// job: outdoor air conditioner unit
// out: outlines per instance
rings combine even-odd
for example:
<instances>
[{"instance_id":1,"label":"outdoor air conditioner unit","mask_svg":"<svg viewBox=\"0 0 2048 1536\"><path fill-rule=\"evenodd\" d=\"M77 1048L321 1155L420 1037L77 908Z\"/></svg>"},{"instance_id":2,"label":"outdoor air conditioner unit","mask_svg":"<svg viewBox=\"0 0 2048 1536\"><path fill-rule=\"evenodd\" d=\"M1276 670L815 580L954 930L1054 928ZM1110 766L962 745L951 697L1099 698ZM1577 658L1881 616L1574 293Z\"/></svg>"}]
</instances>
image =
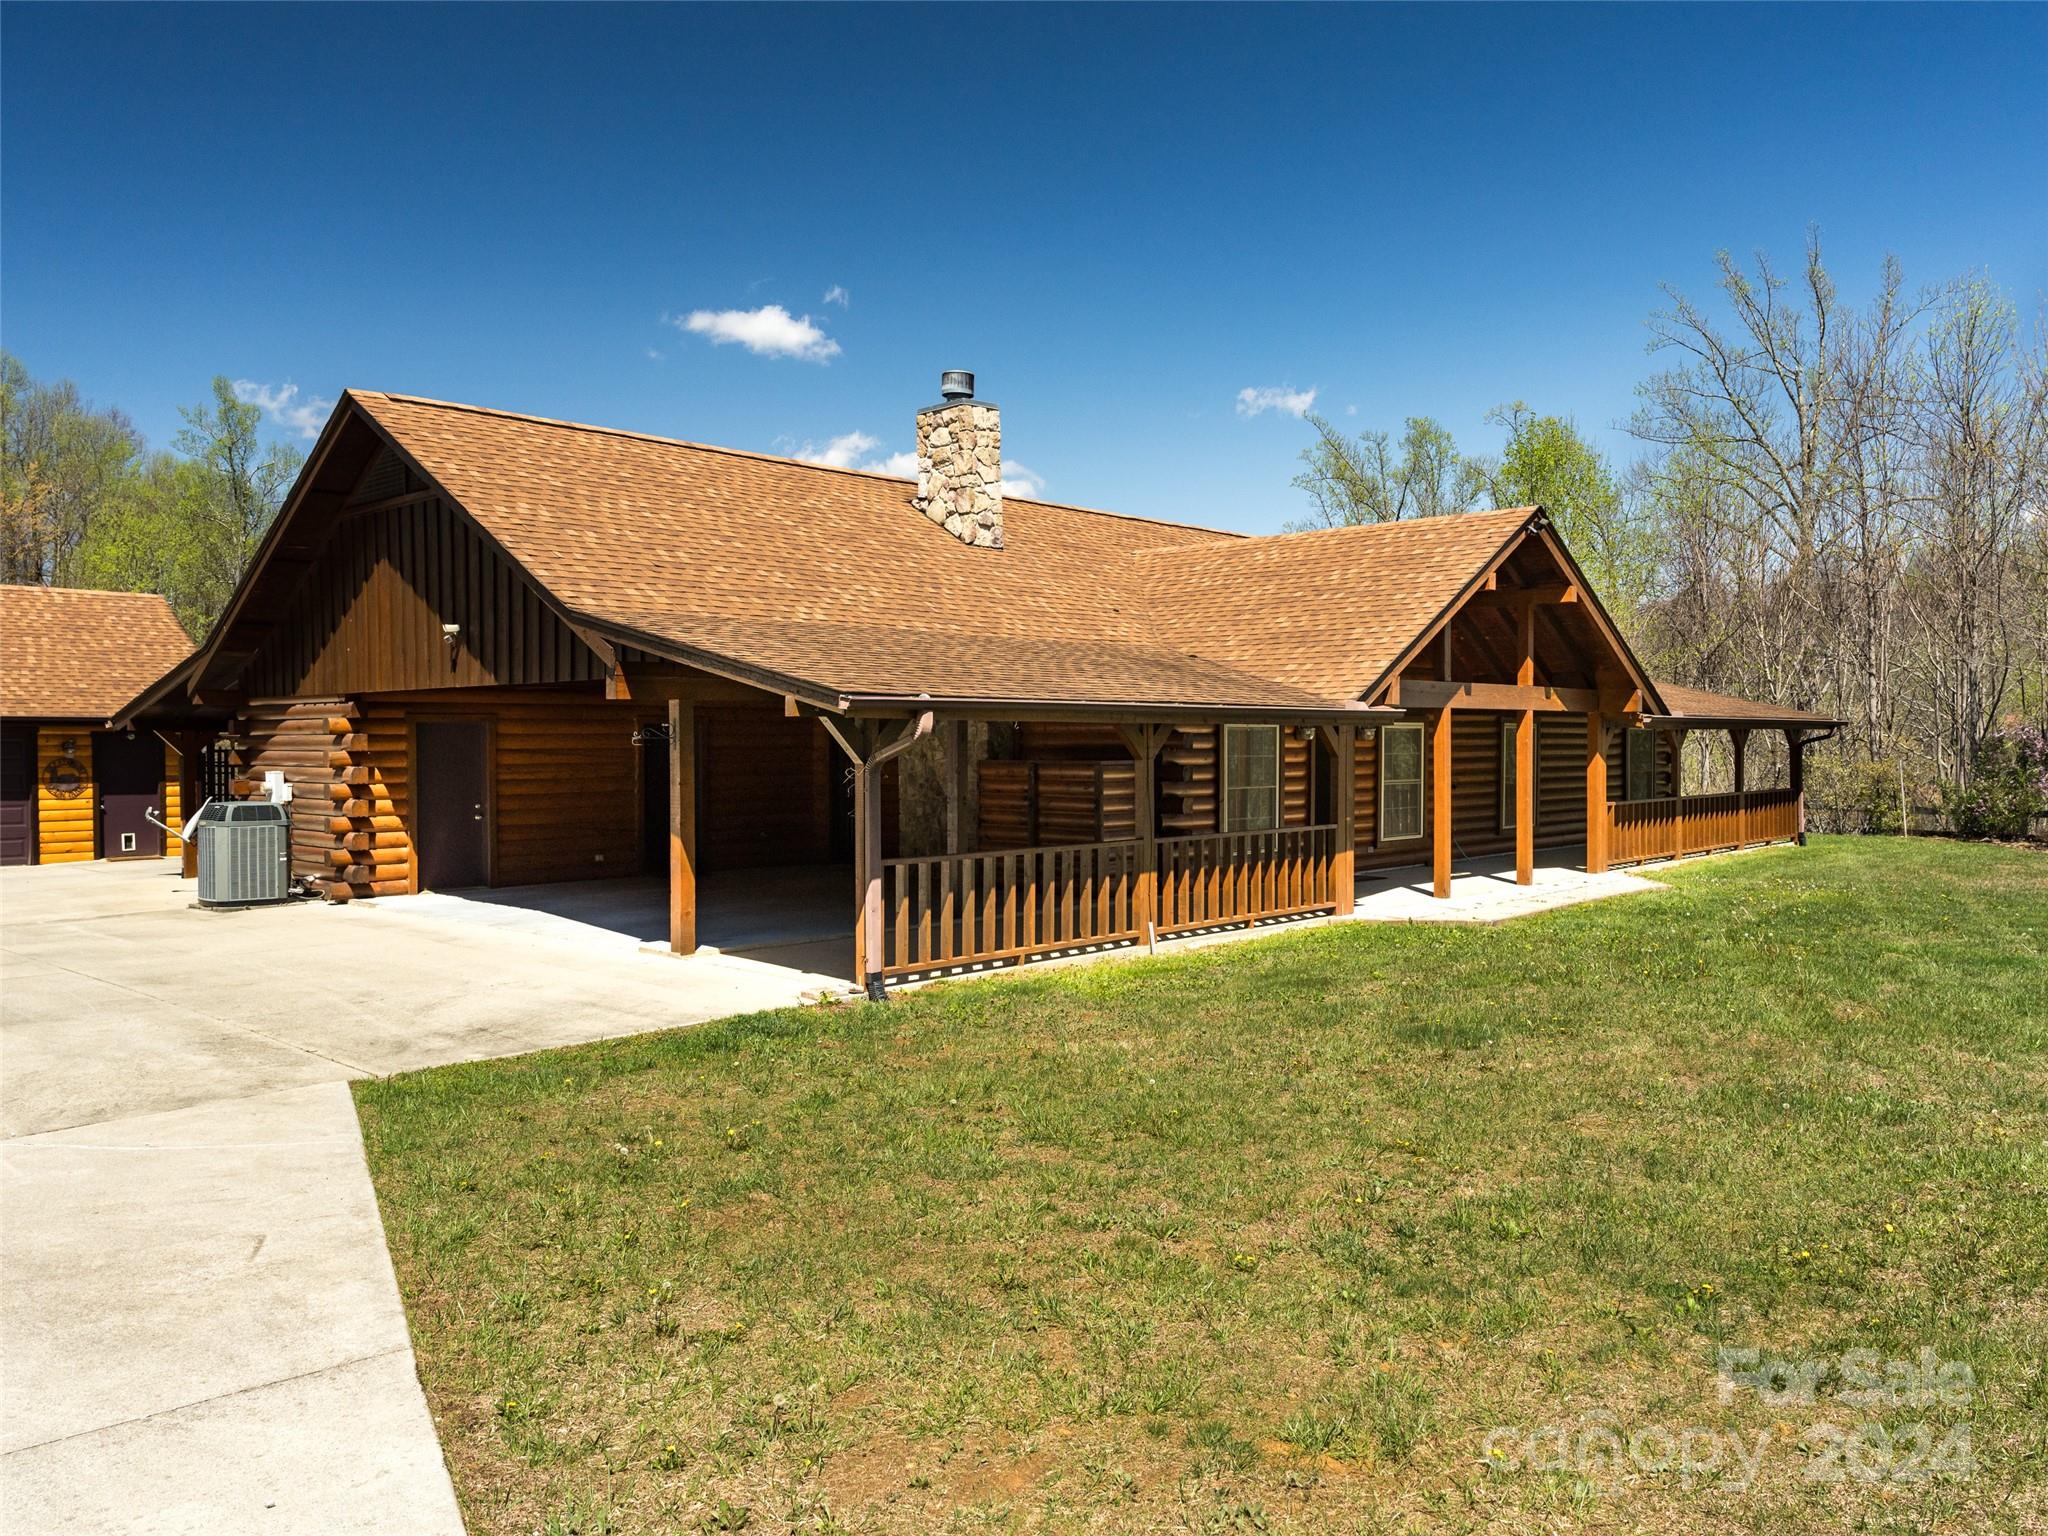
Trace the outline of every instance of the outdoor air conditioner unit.
<instances>
[{"instance_id":1,"label":"outdoor air conditioner unit","mask_svg":"<svg viewBox=\"0 0 2048 1536\"><path fill-rule=\"evenodd\" d=\"M239 907L286 900L290 893L289 814L284 806L271 803L212 801L199 812L193 831L197 840L199 903L206 907Z\"/></svg>"}]
</instances>

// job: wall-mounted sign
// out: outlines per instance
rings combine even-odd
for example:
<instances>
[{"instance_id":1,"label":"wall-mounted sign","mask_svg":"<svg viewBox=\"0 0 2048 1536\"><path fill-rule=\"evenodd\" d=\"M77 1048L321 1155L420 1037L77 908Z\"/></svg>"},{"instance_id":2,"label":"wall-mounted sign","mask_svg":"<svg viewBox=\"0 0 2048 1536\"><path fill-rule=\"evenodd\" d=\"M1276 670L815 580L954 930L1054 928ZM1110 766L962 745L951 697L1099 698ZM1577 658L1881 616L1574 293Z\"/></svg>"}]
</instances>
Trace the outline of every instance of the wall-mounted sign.
<instances>
[{"instance_id":1,"label":"wall-mounted sign","mask_svg":"<svg viewBox=\"0 0 2048 1536\"><path fill-rule=\"evenodd\" d=\"M53 798L64 800L76 798L84 791L87 781L87 772L83 764L72 756L60 755L49 760L44 768L43 779L44 787Z\"/></svg>"}]
</instances>

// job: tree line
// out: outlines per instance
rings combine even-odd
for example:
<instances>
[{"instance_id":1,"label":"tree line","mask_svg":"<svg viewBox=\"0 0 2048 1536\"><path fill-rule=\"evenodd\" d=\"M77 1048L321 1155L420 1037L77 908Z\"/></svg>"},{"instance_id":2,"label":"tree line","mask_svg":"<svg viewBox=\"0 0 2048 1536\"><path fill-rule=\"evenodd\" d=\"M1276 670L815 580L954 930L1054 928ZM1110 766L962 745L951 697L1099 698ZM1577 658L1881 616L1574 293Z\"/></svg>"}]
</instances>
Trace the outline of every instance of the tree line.
<instances>
[{"instance_id":1,"label":"tree line","mask_svg":"<svg viewBox=\"0 0 2048 1536\"><path fill-rule=\"evenodd\" d=\"M241 400L227 378L215 377L208 401L181 409L182 425L169 450L151 450L123 412L89 404L70 381L38 382L15 356L0 351L0 581L162 593L193 640L202 638L229 598L300 468L303 456L292 446L260 442L261 408Z\"/></svg>"},{"instance_id":2,"label":"tree line","mask_svg":"<svg viewBox=\"0 0 2048 1536\"><path fill-rule=\"evenodd\" d=\"M1722 252L1715 300L1698 302L1672 286L1649 320L1649 353L1661 366L1640 384L1626 430L1639 449L1617 469L1565 419L1512 404L1488 418L1507 433L1498 455L1466 455L1435 420L1410 418L1398 438L1379 430L1348 436L1318 416L1297 484L1315 505L1298 527L1381 521L1495 505L1544 504L1644 662L1660 678L1837 716L1849 723L1817 760L1812 797L1860 825L1897 826L1903 801L1944 804L1963 822L1974 797L2013 792L2048 806L2048 331L1981 274L1909 291L1897 262L1887 259L1864 303L1844 299L1810 235L1797 274L1783 274L1761 253L1747 266ZM1726 765L1711 747L1687 758L1692 784L1711 781ZM2020 787L1976 782L1989 771Z\"/></svg>"}]
</instances>

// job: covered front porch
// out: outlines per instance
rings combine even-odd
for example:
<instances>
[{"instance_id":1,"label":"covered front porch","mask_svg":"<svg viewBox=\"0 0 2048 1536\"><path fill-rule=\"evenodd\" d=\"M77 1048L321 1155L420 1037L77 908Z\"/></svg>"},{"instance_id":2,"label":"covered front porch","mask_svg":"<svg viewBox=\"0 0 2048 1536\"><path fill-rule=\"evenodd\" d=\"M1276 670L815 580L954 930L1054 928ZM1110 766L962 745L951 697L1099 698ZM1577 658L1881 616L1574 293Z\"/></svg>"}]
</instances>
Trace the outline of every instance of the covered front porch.
<instances>
[{"instance_id":1,"label":"covered front porch","mask_svg":"<svg viewBox=\"0 0 2048 1536\"><path fill-rule=\"evenodd\" d=\"M844 757L853 808L854 865L803 870L803 924L790 927L791 894L754 871L743 885L695 874L696 818L721 812L691 787L701 767L687 750L670 752L671 865L667 885L642 891L640 923L682 953L709 946L730 954L786 946L803 969L847 976L877 997L890 985L1305 920L1487 921L1653 886L1622 867L1797 838L1802 826L1800 791L1791 785L1688 796L1673 794L1680 734L1590 711L1568 733L1583 745L1565 765L1585 794L1579 839L1536 836L1536 771L1513 772L1514 714L1499 719L1510 752L1499 781L1477 782L1469 759L1428 772L1426 836L1405 863L1359 817L1361 786L1388 786L1383 733L1408 721L1402 710L1360 708L1335 721L1245 714L1231 720L1111 722L1082 718L1005 725L941 706L898 717L816 716ZM1507 844L1463 844L1453 806L1477 798L1501 805ZM935 778L930 832L921 848L911 781ZM670 744L697 742L688 702L671 701ZM1448 739L1448 707L1419 722L1438 742ZM1628 762L1648 756L1661 771L1631 786Z\"/></svg>"}]
</instances>

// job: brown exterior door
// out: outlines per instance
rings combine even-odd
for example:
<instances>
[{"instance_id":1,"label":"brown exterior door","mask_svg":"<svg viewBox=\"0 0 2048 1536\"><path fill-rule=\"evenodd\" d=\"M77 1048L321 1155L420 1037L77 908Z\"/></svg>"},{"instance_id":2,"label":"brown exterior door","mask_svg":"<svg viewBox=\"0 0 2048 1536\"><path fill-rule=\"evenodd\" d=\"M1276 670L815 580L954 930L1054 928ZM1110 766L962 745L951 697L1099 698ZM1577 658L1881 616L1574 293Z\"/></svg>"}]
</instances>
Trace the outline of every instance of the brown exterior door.
<instances>
[{"instance_id":1,"label":"brown exterior door","mask_svg":"<svg viewBox=\"0 0 2048 1536\"><path fill-rule=\"evenodd\" d=\"M162 856L164 832L150 820L150 814L163 815L165 752L157 736L144 732L100 732L93 735L93 765L99 796L100 827L99 850L101 857L112 859Z\"/></svg>"},{"instance_id":2,"label":"brown exterior door","mask_svg":"<svg viewBox=\"0 0 2048 1536\"><path fill-rule=\"evenodd\" d=\"M489 878L488 763L488 727L481 721L421 721L416 725L414 765L417 778L416 833L419 851L420 883L424 888L443 890L486 884Z\"/></svg>"},{"instance_id":3,"label":"brown exterior door","mask_svg":"<svg viewBox=\"0 0 2048 1536\"><path fill-rule=\"evenodd\" d=\"M33 863L35 787L35 734L32 728L0 726L0 866Z\"/></svg>"}]
</instances>

